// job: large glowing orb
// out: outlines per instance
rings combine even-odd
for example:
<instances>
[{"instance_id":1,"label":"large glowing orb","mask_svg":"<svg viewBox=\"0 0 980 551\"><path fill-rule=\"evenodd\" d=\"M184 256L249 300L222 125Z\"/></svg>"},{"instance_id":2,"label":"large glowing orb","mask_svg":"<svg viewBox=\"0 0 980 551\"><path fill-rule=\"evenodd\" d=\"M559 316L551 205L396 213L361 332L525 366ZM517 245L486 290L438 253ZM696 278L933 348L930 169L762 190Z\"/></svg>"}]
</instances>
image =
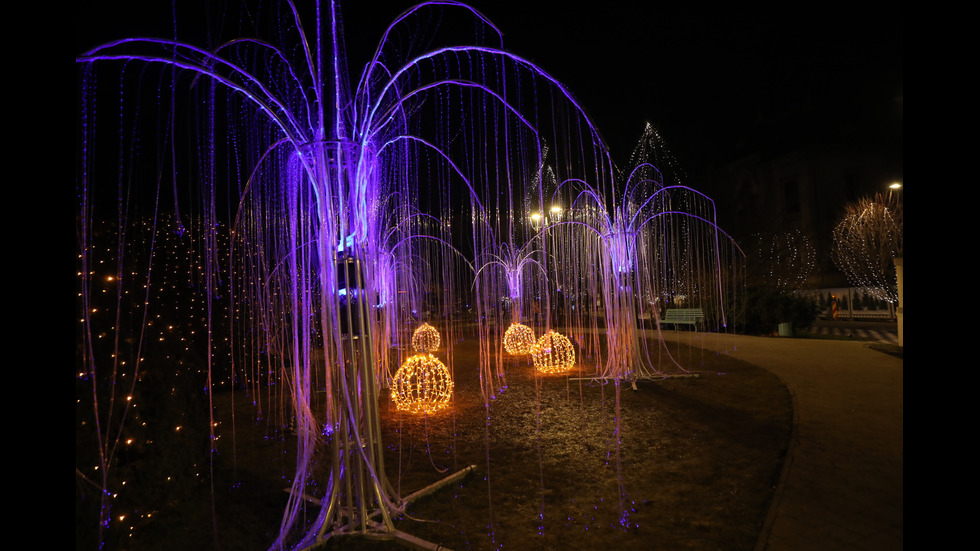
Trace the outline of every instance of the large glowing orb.
<instances>
[{"instance_id":1,"label":"large glowing orb","mask_svg":"<svg viewBox=\"0 0 980 551\"><path fill-rule=\"evenodd\" d=\"M414 350L418 352L432 352L438 349L441 343L441 338L437 330L427 323L423 323L413 334L411 342Z\"/></svg>"},{"instance_id":2,"label":"large glowing orb","mask_svg":"<svg viewBox=\"0 0 980 551\"><path fill-rule=\"evenodd\" d=\"M453 382L446 366L430 353L415 355L407 359L395 374L391 388L391 395L397 409L414 413L430 414L439 411L447 406L451 397L453 389Z\"/></svg>"},{"instance_id":3,"label":"large glowing orb","mask_svg":"<svg viewBox=\"0 0 980 551\"><path fill-rule=\"evenodd\" d=\"M533 330L529 327L525 325L517 323L513 323L506 331L503 338L503 344L506 351L509 354L522 356L530 353L535 343L535 336Z\"/></svg>"},{"instance_id":4,"label":"large glowing orb","mask_svg":"<svg viewBox=\"0 0 980 551\"><path fill-rule=\"evenodd\" d=\"M570 369L575 363L575 352L571 341L566 337L554 331L549 331L536 342L530 353L535 367L539 372L551 374L564 372Z\"/></svg>"}]
</instances>

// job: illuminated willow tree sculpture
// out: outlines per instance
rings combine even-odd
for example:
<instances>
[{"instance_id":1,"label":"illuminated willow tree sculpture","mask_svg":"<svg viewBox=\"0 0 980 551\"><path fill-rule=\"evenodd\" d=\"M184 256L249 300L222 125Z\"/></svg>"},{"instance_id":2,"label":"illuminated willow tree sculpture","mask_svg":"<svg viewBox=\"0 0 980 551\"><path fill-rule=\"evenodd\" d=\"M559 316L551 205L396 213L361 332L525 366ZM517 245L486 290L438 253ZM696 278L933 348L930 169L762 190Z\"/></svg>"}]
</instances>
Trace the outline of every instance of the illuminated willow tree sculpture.
<instances>
[{"instance_id":1,"label":"illuminated willow tree sculpture","mask_svg":"<svg viewBox=\"0 0 980 551\"><path fill-rule=\"evenodd\" d=\"M534 241L530 241L520 248L515 247L508 243L502 243L499 248L499 254L489 253L489 258L479 270L498 271L502 277L503 285L497 284L505 294L501 297L510 303L511 313L511 319L513 323L521 323L525 297L528 293L525 287L525 272L537 268L544 275L544 268L540 262L533 257L536 252L532 247Z\"/></svg>"},{"instance_id":2,"label":"illuminated willow tree sculpture","mask_svg":"<svg viewBox=\"0 0 980 551\"><path fill-rule=\"evenodd\" d=\"M275 548L309 546L340 533L393 534L392 517L406 506L385 477L379 422L376 335L381 305L394 293L413 288L416 258L422 258L429 278L425 288L447 317L469 283L439 240L391 248L386 232L417 212L427 212L448 235L473 237L465 248L483 252L492 241L490 230L514 243L526 211L545 203L541 184L522 177L541 165L544 139L570 154L554 162L562 176L608 174L612 163L582 109L557 81L526 60L503 50L500 31L472 8L450 1L424 3L401 14L386 31L355 86L348 79L341 21L334 1L302 8L289 1L243 4L236 21L233 8L222 11L241 35L226 39L209 34L210 47L197 46L193 40L137 38L106 43L75 59L81 88L77 177L81 325L77 373L90 383L101 489L100 529L110 525L112 496L118 488L111 459L121 444L125 417L108 415L105 408L125 410L130 405L105 398L120 382L137 385L146 318L135 317L108 329L115 346L103 356L93 344L101 334L89 312L97 221L108 218L122 221L163 208L170 194L179 220L201 252L209 316L204 320L209 350L222 329L211 323L213 308L228 308L232 383L264 381L285 387L297 438L296 469ZM223 221L230 222L234 256L223 266L214 249ZM329 480L314 480L314 453L326 445ZM481 379L491 395L495 375L481 349ZM206 366L210 397L218 359L209 353ZM127 252L121 244L116 253L117 276L124 276ZM315 512L302 496L311 492L323 499ZM461 31L473 37L465 46L454 45ZM477 316L489 314L479 301ZM443 12L440 25L431 10ZM212 450L217 438L212 418ZM325 404L315 398L324 389ZM394 212L394 225L383 221Z\"/></svg>"},{"instance_id":3,"label":"illuminated willow tree sculpture","mask_svg":"<svg viewBox=\"0 0 980 551\"><path fill-rule=\"evenodd\" d=\"M442 221L428 214L420 212L409 202L401 199L402 193L388 195L373 214L378 217L379 236L375 262L368 278L374 281L371 287L377 290L377 301L373 306L376 315L371 316L374 354L377 359L378 384L383 387L389 386L395 372L404 360L404 353L417 315L424 307L427 286L433 272L444 278L451 277L460 268L466 273L472 272L472 266L452 244Z\"/></svg>"},{"instance_id":4,"label":"illuminated willow tree sculpture","mask_svg":"<svg viewBox=\"0 0 980 551\"><path fill-rule=\"evenodd\" d=\"M578 320L572 327L585 328L592 324L593 330L579 337L594 350L604 350L605 360L598 367L599 377L619 380L657 377L664 361L684 370L661 345L651 350L649 335L659 336L660 309L673 306L677 296L685 296L710 313L715 327L727 326L724 301L734 277L724 269L734 264L732 248L737 246L718 226L715 206L712 200L698 191L683 185L664 185L660 170L646 160L649 153L648 141L656 138L649 124L633 156L633 168L626 178L622 195L608 192L582 179L568 179L561 183L555 195L571 207L566 212L567 219L552 225L551 229L561 232L556 255L576 267L559 271L566 296L577 297L577 312L567 311L565 315ZM605 331L600 331L593 320L604 319ZM600 342L598 335L605 335L605 342ZM601 292L591 299L595 289Z\"/></svg>"},{"instance_id":5,"label":"illuminated willow tree sculpture","mask_svg":"<svg viewBox=\"0 0 980 551\"><path fill-rule=\"evenodd\" d=\"M489 280L480 288L489 290L490 297L495 298L499 307L510 308L509 324L505 321L506 313L502 316L501 323L495 324L499 334L491 341L498 343L497 352L497 371L501 377L506 377L503 371L501 347L510 355L527 355L535 341L533 329L526 325L522 317L526 297L534 294L535 289L547 288L547 281L542 285L530 285L526 276L535 269L546 279L546 274L543 265L533 257L536 252L533 240L529 240L524 246L517 248L508 243L502 243L497 254L487 252L487 259L476 275L479 281L481 274Z\"/></svg>"}]
</instances>

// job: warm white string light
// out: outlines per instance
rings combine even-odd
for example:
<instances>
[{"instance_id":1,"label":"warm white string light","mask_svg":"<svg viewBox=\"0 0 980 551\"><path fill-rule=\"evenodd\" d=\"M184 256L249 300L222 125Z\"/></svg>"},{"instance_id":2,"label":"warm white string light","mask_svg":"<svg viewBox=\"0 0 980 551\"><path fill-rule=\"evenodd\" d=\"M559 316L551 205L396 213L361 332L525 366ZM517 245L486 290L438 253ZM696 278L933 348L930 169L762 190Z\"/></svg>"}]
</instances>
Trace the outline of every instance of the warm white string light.
<instances>
[{"instance_id":1,"label":"warm white string light","mask_svg":"<svg viewBox=\"0 0 980 551\"><path fill-rule=\"evenodd\" d=\"M432 352L438 349L441 343L441 338L439 332L432 326L427 323L424 323L417 328L412 337L412 346L415 351L420 352Z\"/></svg>"},{"instance_id":2,"label":"warm white string light","mask_svg":"<svg viewBox=\"0 0 980 551\"><path fill-rule=\"evenodd\" d=\"M538 340L532 348L531 353L535 368L540 372L548 374L562 373L568 371L575 364L575 353L573 345L568 338L552 330L547 333Z\"/></svg>"},{"instance_id":3,"label":"warm white string light","mask_svg":"<svg viewBox=\"0 0 980 551\"><path fill-rule=\"evenodd\" d=\"M510 354L519 356L526 355L530 353L536 341L533 330L528 326L518 323L513 323L507 330L504 335L503 342L505 350Z\"/></svg>"},{"instance_id":4,"label":"warm white string light","mask_svg":"<svg viewBox=\"0 0 980 551\"><path fill-rule=\"evenodd\" d=\"M834 229L833 261L854 286L866 289L874 298L894 303L898 300L896 275L893 258L903 253L903 223L902 204L896 199L879 194L872 197L863 198L846 206L844 215Z\"/></svg>"},{"instance_id":5,"label":"warm white string light","mask_svg":"<svg viewBox=\"0 0 980 551\"><path fill-rule=\"evenodd\" d=\"M446 408L450 401L454 385L448 369L443 363L431 354L426 353L414 355L406 360L396 373L391 386L391 396L398 410L414 413L431 414Z\"/></svg>"}]
</instances>

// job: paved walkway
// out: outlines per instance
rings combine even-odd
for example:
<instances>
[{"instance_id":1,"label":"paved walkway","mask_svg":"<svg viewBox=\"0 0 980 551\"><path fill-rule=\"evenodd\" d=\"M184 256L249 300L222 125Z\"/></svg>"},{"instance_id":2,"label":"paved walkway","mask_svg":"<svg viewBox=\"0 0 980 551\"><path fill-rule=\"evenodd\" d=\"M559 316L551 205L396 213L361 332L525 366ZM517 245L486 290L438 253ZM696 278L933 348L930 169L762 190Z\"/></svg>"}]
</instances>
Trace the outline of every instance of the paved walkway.
<instances>
[{"instance_id":1,"label":"paved walkway","mask_svg":"<svg viewBox=\"0 0 980 551\"><path fill-rule=\"evenodd\" d=\"M893 321L858 321L818 320L804 332L844 339L849 339L861 341L875 341L895 345L899 343L897 327L897 323Z\"/></svg>"},{"instance_id":2,"label":"paved walkway","mask_svg":"<svg viewBox=\"0 0 980 551\"><path fill-rule=\"evenodd\" d=\"M890 551L903 549L903 359L884 353L865 342L704 334L698 336L706 348L722 352L771 371L785 383L794 397L796 424L785 468L756 551L822 551L833 550Z\"/></svg>"}]
</instances>

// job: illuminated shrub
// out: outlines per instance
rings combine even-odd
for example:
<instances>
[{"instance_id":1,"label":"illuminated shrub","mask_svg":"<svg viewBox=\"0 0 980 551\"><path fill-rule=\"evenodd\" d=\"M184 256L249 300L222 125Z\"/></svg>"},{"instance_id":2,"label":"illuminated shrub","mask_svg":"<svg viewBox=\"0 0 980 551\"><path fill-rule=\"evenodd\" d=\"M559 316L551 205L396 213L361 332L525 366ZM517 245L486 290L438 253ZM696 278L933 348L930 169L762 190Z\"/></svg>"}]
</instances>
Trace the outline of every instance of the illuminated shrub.
<instances>
[{"instance_id":1,"label":"illuminated shrub","mask_svg":"<svg viewBox=\"0 0 980 551\"><path fill-rule=\"evenodd\" d=\"M530 353L535 343L535 336L533 330L529 327L525 325L517 323L513 323L507 330L504 335L503 340L504 347L507 353L514 355L526 355Z\"/></svg>"},{"instance_id":2,"label":"illuminated shrub","mask_svg":"<svg viewBox=\"0 0 980 551\"><path fill-rule=\"evenodd\" d=\"M425 323L417 328L413 335L411 340L413 349L418 352L431 352L437 350L441 343L441 338L437 330L429 324Z\"/></svg>"},{"instance_id":3,"label":"illuminated shrub","mask_svg":"<svg viewBox=\"0 0 980 551\"><path fill-rule=\"evenodd\" d=\"M561 373L566 371L574 365L575 359L575 353L571 341L566 337L554 331L549 331L536 342L531 351L532 358L535 368L541 373Z\"/></svg>"},{"instance_id":4,"label":"illuminated shrub","mask_svg":"<svg viewBox=\"0 0 980 551\"><path fill-rule=\"evenodd\" d=\"M391 387L391 395L397 409L414 413L430 414L438 411L447 406L452 395L453 383L447 367L439 360L431 354L426 353L415 355L407 359L395 374Z\"/></svg>"}]
</instances>

